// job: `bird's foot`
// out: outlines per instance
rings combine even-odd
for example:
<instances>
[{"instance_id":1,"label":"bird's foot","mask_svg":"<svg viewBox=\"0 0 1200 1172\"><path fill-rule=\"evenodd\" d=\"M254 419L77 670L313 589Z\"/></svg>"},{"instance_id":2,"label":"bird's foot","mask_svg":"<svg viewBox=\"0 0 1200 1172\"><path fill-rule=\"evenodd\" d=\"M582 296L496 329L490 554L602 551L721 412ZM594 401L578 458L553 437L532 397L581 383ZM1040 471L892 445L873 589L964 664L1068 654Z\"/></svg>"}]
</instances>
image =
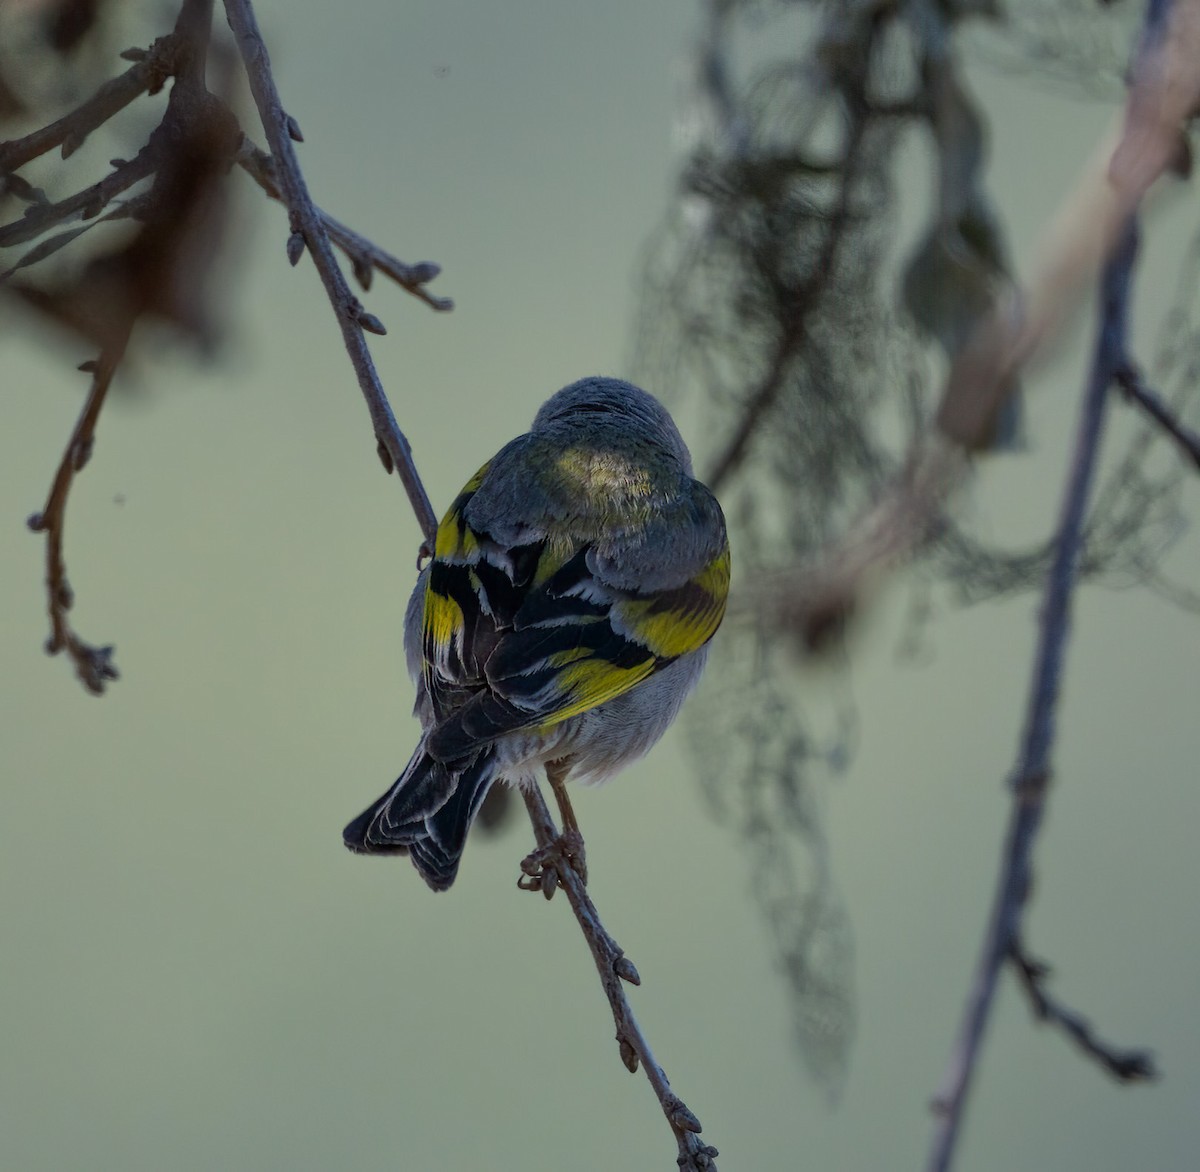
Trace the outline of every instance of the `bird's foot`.
<instances>
[{"instance_id":1,"label":"bird's foot","mask_svg":"<svg viewBox=\"0 0 1200 1172\"><path fill-rule=\"evenodd\" d=\"M520 865L522 873L517 885L523 890L540 891L548 900L552 897L566 866L574 871L585 885L587 881L586 855L583 838L577 830L567 829L550 842L536 849L523 859Z\"/></svg>"}]
</instances>

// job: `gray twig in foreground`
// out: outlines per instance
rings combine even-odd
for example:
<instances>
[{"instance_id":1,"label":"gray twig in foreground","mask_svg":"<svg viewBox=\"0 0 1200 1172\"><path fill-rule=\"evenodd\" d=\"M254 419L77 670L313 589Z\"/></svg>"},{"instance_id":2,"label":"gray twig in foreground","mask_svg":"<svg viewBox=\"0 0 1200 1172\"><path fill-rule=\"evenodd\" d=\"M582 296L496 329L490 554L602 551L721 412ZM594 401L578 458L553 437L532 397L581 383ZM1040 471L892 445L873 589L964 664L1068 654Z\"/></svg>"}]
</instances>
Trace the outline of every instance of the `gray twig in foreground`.
<instances>
[{"instance_id":1,"label":"gray twig in foreground","mask_svg":"<svg viewBox=\"0 0 1200 1172\"><path fill-rule=\"evenodd\" d=\"M364 290L370 287L373 272L377 270L435 310L446 311L454 308L452 299L431 294L425 285L440 273L439 266L430 262L407 264L319 208L318 212L333 243L340 247L350 260L356 277ZM238 151L236 161L272 199L285 203L285 198L277 178L277 170L273 157L245 140Z\"/></svg>"},{"instance_id":2,"label":"gray twig in foreground","mask_svg":"<svg viewBox=\"0 0 1200 1172\"><path fill-rule=\"evenodd\" d=\"M969 1088L976 1066L1000 971L1018 941L1021 916L1030 889L1032 852L1043 815L1051 774L1050 760L1064 659L1070 628L1070 609L1083 539L1087 505L1094 477L1109 391L1125 359L1129 291L1137 244L1136 225L1131 221L1105 268L1102 281L1099 330L1062 508L1056 548L1045 588L1024 732L1012 778L1013 808L998 878L994 906L957 1038L934 1103L937 1120L928 1166L931 1172L943 1172L951 1166Z\"/></svg>"},{"instance_id":3,"label":"gray twig in foreground","mask_svg":"<svg viewBox=\"0 0 1200 1172\"><path fill-rule=\"evenodd\" d=\"M556 883L542 888L549 899L558 883L563 887L591 952L613 1015L622 1061L632 1073L642 1066L678 1143L678 1166L686 1172L716 1172L717 1150L700 1140L701 1123L672 1089L664 1071L655 1058L625 995L623 981L639 986L640 978L636 969L604 927L580 875L568 860L555 867ZM549 847L558 837L558 831L540 792L535 786L522 790L539 848Z\"/></svg>"},{"instance_id":4,"label":"gray twig in foreground","mask_svg":"<svg viewBox=\"0 0 1200 1172\"><path fill-rule=\"evenodd\" d=\"M291 253L296 239L312 256L336 316L372 420L381 458L389 472L394 466L405 489L429 549L433 549L437 520L414 463L409 443L399 427L378 375L362 332L384 333L378 319L366 312L350 288L335 258L323 218L311 199L292 144L299 135L297 124L284 111L271 71L268 53L249 0L225 0L227 19L234 34L276 168L278 181L291 218L292 236L289 241L289 256L297 261L300 252Z\"/></svg>"}]
</instances>

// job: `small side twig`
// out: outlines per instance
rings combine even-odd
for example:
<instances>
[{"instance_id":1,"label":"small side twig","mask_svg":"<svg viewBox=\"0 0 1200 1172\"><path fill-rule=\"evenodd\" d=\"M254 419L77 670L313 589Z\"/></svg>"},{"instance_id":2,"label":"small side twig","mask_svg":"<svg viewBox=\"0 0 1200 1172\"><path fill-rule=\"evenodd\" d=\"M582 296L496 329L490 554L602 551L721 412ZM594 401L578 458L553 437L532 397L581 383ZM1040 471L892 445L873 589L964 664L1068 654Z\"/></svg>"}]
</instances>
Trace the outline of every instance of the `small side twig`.
<instances>
[{"instance_id":1,"label":"small side twig","mask_svg":"<svg viewBox=\"0 0 1200 1172\"><path fill-rule=\"evenodd\" d=\"M313 259L332 306L372 420L380 455L387 470L396 469L430 550L433 546L438 522L415 466L408 441L401 431L379 379L362 331L381 333L384 327L355 298L334 255L325 221L310 196L292 144L299 128L285 112L271 70L269 58L250 0L225 0L226 16L236 39L275 165L284 202L290 213L293 240L298 234Z\"/></svg>"},{"instance_id":2,"label":"small side twig","mask_svg":"<svg viewBox=\"0 0 1200 1172\"><path fill-rule=\"evenodd\" d=\"M591 952L613 1015L622 1060L628 1070L635 1073L640 1063L654 1091L678 1145L678 1166L688 1172L715 1172L717 1150L700 1139L701 1125L697 1117L673 1091L664 1071L655 1058L625 995L623 981L639 986L640 978L635 967L605 928L580 876L570 863L565 863L556 870L558 884L564 889ZM522 792L539 847L547 847L558 838L558 832L540 791L533 785ZM553 893L554 885L546 889L547 898Z\"/></svg>"},{"instance_id":3,"label":"small side twig","mask_svg":"<svg viewBox=\"0 0 1200 1172\"><path fill-rule=\"evenodd\" d=\"M36 203L27 208L23 216L0 227L0 248L5 248L30 241L54 225L73 218L79 213L84 220L97 215L115 197L153 173L160 163L161 156L153 140L133 160L123 163L96 183L55 203Z\"/></svg>"},{"instance_id":4,"label":"small side twig","mask_svg":"<svg viewBox=\"0 0 1200 1172\"><path fill-rule=\"evenodd\" d=\"M1061 1003L1048 992L1046 984L1051 972L1049 965L1029 955L1024 948L1019 938L1012 942L1008 959L1014 967L1036 1017L1059 1027L1075 1042L1079 1049L1120 1082L1150 1081L1158 1077L1153 1054L1145 1049L1122 1050L1098 1037L1088 1019Z\"/></svg>"},{"instance_id":5,"label":"small side twig","mask_svg":"<svg viewBox=\"0 0 1200 1172\"><path fill-rule=\"evenodd\" d=\"M107 683L119 677L112 659L113 646L93 646L81 638L72 627L67 616L75 598L68 579L63 549L67 499L76 474L84 468L93 450L96 425L114 375L124 353L127 334L102 355L97 362L85 364L93 373L90 391L62 455L44 509L28 518L28 528L46 535L46 569L47 607L52 630L46 644L47 653L53 655L65 650L73 661L79 679L88 691L97 695L105 690Z\"/></svg>"},{"instance_id":6,"label":"small side twig","mask_svg":"<svg viewBox=\"0 0 1200 1172\"><path fill-rule=\"evenodd\" d=\"M1136 228L1132 218L1104 271L1098 336L1065 493L1055 550L1044 593L1024 731L1012 782L1013 807L997 881L994 905L955 1044L933 1104L937 1119L928 1167L931 1172L943 1172L950 1167L971 1081L974 1075L1001 968L1011 956L1031 884L1033 847L1043 818L1051 774L1050 761L1063 668L1070 627L1070 610L1084 534L1087 505L1095 472L1109 391L1125 356L1129 292L1137 243Z\"/></svg>"},{"instance_id":7,"label":"small side twig","mask_svg":"<svg viewBox=\"0 0 1200 1172\"><path fill-rule=\"evenodd\" d=\"M90 333L99 339L99 358L80 367L93 375L90 390L58 465L44 509L28 519L29 529L45 535L47 607L52 631L45 645L48 655L67 651L86 690L100 694L119 675L112 661L113 646L91 646L74 631L67 616L75 598L68 579L63 549L67 500L74 480L92 455L99 416L138 319L150 309L163 307L182 228L205 190L205 178L216 165L227 138L224 122L212 119L203 80L212 0L184 0L173 33L155 43L161 47L154 70L170 67L177 77L163 122L139 157L146 164L138 178L155 172L154 186L136 202L141 212L141 231L119 252L96 258L85 272L80 291L92 280L79 313L90 320ZM73 126L63 145L81 139L88 125L87 118ZM58 242L46 241L14 267L28 262L39 250L48 255ZM154 143L174 139L175 153L151 149ZM53 209L58 205L38 203L30 210ZM95 207L97 216L111 193Z\"/></svg>"},{"instance_id":8,"label":"small side twig","mask_svg":"<svg viewBox=\"0 0 1200 1172\"><path fill-rule=\"evenodd\" d=\"M180 46L177 35L173 33L159 38L147 49L131 49L122 54L126 59L135 60L135 64L123 74L104 83L91 98L56 121L21 138L0 143L0 176L13 171L58 146L62 145L64 157L68 157L91 133L144 93L156 94L176 69Z\"/></svg>"},{"instance_id":9,"label":"small side twig","mask_svg":"<svg viewBox=\"0 0 1200 1172\"><path fill-rule=\"evenodd\" d=\"M1116 382L1127 401L1135 405L1158 424L1176 444L1187 458L1200 470L1200 434L1186 427L1161 396L1144 384L1140 371L1131 363L1127 362L1117 371Z\"/></svg>"},{"instance_id":10,"label":"small side twig","mask_svg":"<svg viewBox=\"0 0 1200 1172\"><path fill-rule=\"evenodd\" d=\"M439 274L441 267L432 262L405 263L339 221L321 209L317 209L330 238L345 254L350 261L356 278L365 290L370 288L372 273L377 270L435 310L448 311L455 307L452 299L431 294L425 286ZM278 178L274 159L247 139L239 150L236 161L257 183L268 196L282 203L286 203Z\"/></svg>"}]
</instances>

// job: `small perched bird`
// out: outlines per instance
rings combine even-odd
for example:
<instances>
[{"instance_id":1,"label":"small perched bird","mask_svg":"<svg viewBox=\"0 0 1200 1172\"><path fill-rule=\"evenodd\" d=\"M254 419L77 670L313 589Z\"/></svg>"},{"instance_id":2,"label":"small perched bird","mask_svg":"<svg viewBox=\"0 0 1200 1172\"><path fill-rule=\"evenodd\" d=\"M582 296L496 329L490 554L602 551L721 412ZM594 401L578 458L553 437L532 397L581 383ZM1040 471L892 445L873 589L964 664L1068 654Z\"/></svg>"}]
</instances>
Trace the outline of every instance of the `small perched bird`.
<instances>
[{"instance_id":1,"label":"small perched bird","mask_svg":"<svg viewBox=\"0 0 1200 1172\"><path fill-rule=\"evenodd\" d=\"M690 454L668 412L653 396L624 381L593 376L558 391L539 410L528 433L510 442L469 480L440 523L431 562L421 573L408 605L405 626L406 661L417 688L415 711L423 730L418 747L394 786L344 830L345 846L360 853L407 853L430 888L443 891L454 882L469 829L492 783L536 786L536 771L545 766L569 830L576 829L562 781L600 782L649 750L670 725L705 664L710 640L724 617L731 559L722 511L710 490L693 478Z\"/></svg>"}]
</instances>

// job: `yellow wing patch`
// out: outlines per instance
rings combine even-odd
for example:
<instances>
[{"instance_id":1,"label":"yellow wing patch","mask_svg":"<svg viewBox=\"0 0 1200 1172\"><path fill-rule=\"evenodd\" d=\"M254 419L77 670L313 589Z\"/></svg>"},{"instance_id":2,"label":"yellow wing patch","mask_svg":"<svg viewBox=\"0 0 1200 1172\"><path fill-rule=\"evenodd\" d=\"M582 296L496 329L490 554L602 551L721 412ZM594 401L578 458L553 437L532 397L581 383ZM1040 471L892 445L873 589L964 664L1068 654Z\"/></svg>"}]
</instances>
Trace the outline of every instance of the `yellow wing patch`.
<instances>
[{"instance_id":1,"label":"yellow wing patch","mask_svg":"<svg viewBox=\"0 0 1200 1172\"><path fill-rule=\"evenodd\" d=\"M613 699L640 683L663 663L701 648L715 633L723 617L729 587L730 557L728 546L684 586L647 598L616 603L612 609L612 618L625 628L627 651L639 645L645 648L645 658L631 664L627 655L623 666L615 663L604 655L583 647L562 651L550 657L549 664L556 669L556 687L568 701L537 728L539 732Z\"/></svg>"},{"instance_id":2,"label":"yellow wing patch","mask_svg":"<svg viewBox=\"0 0 1200 1172\"><path fill-rule=\"evenodd\" d=\"M479 469L458 494L441 521L436 535L434 555L436 559L447 561L467 561L478 551L478 540L467 524L463 512L466 505L480 486L490 466L490 462Z\"/></svg>"},{"instance_id":3,"label":"yellow wing patch","mask_svg":"<svg viewBox=\"0 0 1200 1172\"><path fill-rule=\"evenodd\" d=\"M427 589L425 594L423 624L428 659L443 655L450 645L455 636L463 630L465 623L462 609L454 599Z\"/></svg>"},{"instance_id":4,"label":"yellow wing patch","mask_svg":"<svg viewBox=\"0 0 1200 1172\"><path fill-rule=\"evenodd\" d=\"M569 652L562 655L568 662L557 677L556 684L565 695L571 696L570 702L564 707L555 711L548 720L537 726L537 731L542 732L567 719L596 707L624 693L652 673L656 661L651 657L630 668L619 667L602 658L591 655L575 658L573 653Z\"/></svg>"},{"instance_id":5,"label":"yellow wing patch","mask_svg":"<svg viewBox=\"0 0 1200 1172\"><path fill-rule=\"evenodd\" d=\"M644 644L658 658L673 659L700 648L714 635L723 618L728 593L730 573L730 554L727 547L685 585L653 597L620 602L613 607L614 614L631 637Z\"/></svg>"},{"instance_id":6,"label":"yellow wing patch","mask_svg":"<svg viewBox=\"0 0 1200 1172\"><path fill-rule=\"evenodd\" d=\"M446 669L455 639L461 639L466 623L462 602L453 596L449 582L441 580L449 567L477 560L479 540L466 523L463 510L483 481L490 465L485 464L467 483L457 496L444 516L437 531L434 555L425 592L423 610L424 673L427 683L431 683L438 668ZM470 581L473 588L477 589L478 583L472 572Z\"/></svg>"}]
</instances>

